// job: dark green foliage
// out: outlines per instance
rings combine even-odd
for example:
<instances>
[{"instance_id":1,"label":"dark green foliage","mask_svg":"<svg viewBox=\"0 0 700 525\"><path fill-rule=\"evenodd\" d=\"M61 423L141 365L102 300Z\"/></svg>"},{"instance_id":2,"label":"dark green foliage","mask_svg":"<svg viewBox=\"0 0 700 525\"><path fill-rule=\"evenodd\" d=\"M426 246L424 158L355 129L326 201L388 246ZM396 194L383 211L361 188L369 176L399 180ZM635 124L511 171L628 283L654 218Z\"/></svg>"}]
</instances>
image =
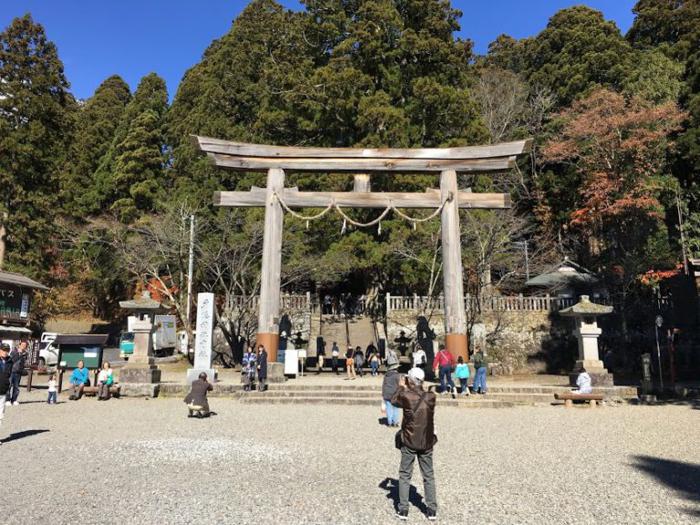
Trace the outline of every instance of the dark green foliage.
<instances>
[{"instance_id":1,"label":"dark green foliage","mask_svg":"<svg viewBox=\"0 0 700 525\"><path fill-rule=\"evenodd\" d=\"M114 75L105 80L80 110L76 120L76 133L70 150L69 167L63 179L61 196L62 207L67 214L78 219L94 214L100 210L100 198L94 178L101 159L105 156L112 142L118 124L126 106L131 98L129 86L118 76Z\"/></svg>"},{"instance_id":2,"label":"dark green foliage","mask_svg":"<svg viewBox=\"0 0 700 525\"><path fill-rule=\"evenodd\" d=\"M142 214L156 209L158 197L165 185L164 166L165 160L164 118L168 106L166 85L163 80L153 72L142 79L132 99L125 108L115 132L109 149L102 159L95 177L98 186L100 209L111 209L122 222L132 222Z\"/></svg>"},{"instance_id":3,"label":"dark green foliage","mask_svg":"<svg viewBox=\"0 0 700 525\"><path fill-rule=\"evenodd\" d=\"M602 86L620 88L631 67L632 51L628 43L623 38L614 22L606 21L600 12L583 6L576 6L556 13L550 20L545 30L525 44L525 76L531 84L545 86L552 89L561 105L567 105L594 86Z\"/></svg>"},{"instance_id":4,"label":"dark green foliage","mask_svg":"<svg viewBox=\"0 0 700 525\"><path fill-rule=\"evenodd\" d=\"M0 221L7 212L7 246L9 267L37 275L46 274L53 263L51 243L58 202L59 177L65 158L72 128L72 116L75 106L55 45L46 39L43 27L27 16L15 19L0 35Z\"/></svg>"},{"instance_id":5,"label":"dark green foliage","mask_svg":"<svg viewBox=\"0 0 700 525\"><path fill-rule=\"evenodd\" d=\"M634 46L642 49L655 48L675 59L685 66L685 84L678 99L689 114L685 130L679 136L674 171L682 186L689 214L689 226L688 233L692 246L700 244L700 230L697 226L700 222L700 121L700 0L640 0L635 6L634 11L636 15L634 23L627 36Z\"/></svg>"},{"instance_id":6,"label":"dark green foliage","mask_svg":"<svg viewBox=\"0 0 700 525\"><path fill-rule=\"evenodd\" d=\"M671 49L672 54L677 58L682 60L698 48L693 46L691 35L697 32L700 19L700 0L639 0L633 9L636 16L634 22L627 35L628 40L636 47L641 49L652 48ZM670 47L664 47L664 43Z\"/></svg>"}]
</instances>

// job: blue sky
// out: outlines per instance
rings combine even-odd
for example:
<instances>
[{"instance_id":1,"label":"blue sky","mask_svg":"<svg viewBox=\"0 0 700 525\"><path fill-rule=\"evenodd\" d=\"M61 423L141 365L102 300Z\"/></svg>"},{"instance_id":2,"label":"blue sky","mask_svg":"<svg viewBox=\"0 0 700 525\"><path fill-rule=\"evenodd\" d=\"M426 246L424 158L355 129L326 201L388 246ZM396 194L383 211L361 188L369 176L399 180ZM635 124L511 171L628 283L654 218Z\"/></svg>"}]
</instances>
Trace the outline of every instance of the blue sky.
<instances>
[{"instance_id":1,"label":"blue sky","mask_svg":"<svg viewBox=\"0 0 700 525\"><path fill-rule=\"evenodd\" d=\"M232 21L248 2L243 0L0 0L0 28L5 28L14 17L30 12L35 20L43 24L50 39L56 43L74 94L80 98L88 98L103 79L113 74L120 74L134 89L142 76L154 70L165 79L172 98L185 71L200 60L202 54L211 41L228 31ZM477 52L484 53L489 43L503 32L518 38L535 35L546 26L549 17L562 8L583 3L603 12L606 18L614 20L624 33L633 21L632 8L636 0L588 0L584 1L552 0L453 0L452 5L463 11L460 36L474 40ZM295 0L281 0L284 5L293 9L301 9L300 3Z\"/></svg>"}]
</instances>

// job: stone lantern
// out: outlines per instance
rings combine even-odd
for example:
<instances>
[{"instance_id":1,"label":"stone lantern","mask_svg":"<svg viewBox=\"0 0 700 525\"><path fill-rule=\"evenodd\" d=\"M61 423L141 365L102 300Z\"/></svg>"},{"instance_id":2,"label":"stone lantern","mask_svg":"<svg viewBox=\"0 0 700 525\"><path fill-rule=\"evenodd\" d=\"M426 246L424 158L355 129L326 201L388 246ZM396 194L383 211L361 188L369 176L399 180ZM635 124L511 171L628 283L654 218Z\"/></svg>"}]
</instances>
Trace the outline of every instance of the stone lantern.
<instances>
[{"instance_id":1,"label":"stone lantern","mask_svg":"<svg viewBox=\"0 0 700 525\"><path fill-rule=\"evenodd\" d=\"M154 319L156 314L168 311L158 302L151 298L149 292L145 291L141 297L130 301L120 301L120 307L131 313L135 318L131 320L131 330L134 335L134 350L128 362L120 371L119 379L123 394L128 395L156 397L158 393L161 376L161 372L155 364L152 349L152 340L154 329Z\"/></svg>"},{"instance_id":2,"label":"stone lantern","mask_svg":"<svg viewBox=\"0 0 700 525\"><path fill-rule=\"evenodd\" d=\"M571 384L575 385L576 378L583 367L591 377L593 386L613 386L613 376L605 368L603 363L600 359L597 340L602 331L597 324L596 316L610 314L613 310L612 306L599 305L590 301L588 295L581 295L578 303L559 312L561 316L574 318L576 325L574 332L578 339L579 358L570 377Z\"/></svg>"}]
</instances>

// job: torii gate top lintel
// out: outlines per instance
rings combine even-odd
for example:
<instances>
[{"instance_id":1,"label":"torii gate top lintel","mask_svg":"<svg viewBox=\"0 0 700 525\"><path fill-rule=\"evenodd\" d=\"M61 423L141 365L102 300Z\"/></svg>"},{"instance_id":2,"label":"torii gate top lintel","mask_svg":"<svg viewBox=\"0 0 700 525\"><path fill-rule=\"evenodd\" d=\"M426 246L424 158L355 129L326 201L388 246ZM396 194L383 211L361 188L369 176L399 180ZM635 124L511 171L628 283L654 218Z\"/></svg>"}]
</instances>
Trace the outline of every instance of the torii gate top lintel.
<instances>
[{"instance_id":1,"label":"torii gate top lintel","mask_svg":"<svg viewBox=\"0 0 700 525\"><path fill-rule=\"evenodd\" d=\"M394 172L438 172L449 169L459 172L479 172L502 171L514 168L516 157L530 151L532 143L531 139L489 145L446 148L329 148L278 146L242 143L198 136L193 136L194 144L209 156L216 165L244 171L257 171L276 168L291 171L369 172L373 171Z\"/></svg>"},{"instance_id":2,"label":"torii gate top lintel","mask_svg":"<svg viewBox=\"0 0 700 525\"><path fill-rule=\"evenodd\" d=\"M215 192L214 205L241 207L256 206L265 208L265 225L262 260L257 342L267 349L271 361L275 361L279 342L279 303L281 276L282 231L284 211L308 220L319 218L334 208L345 220L359 226L375 225L392 210L399 216L416 224L441 214L441 225L445 315L445 343L454 354L468 359L466 317L463 293L459 208L479 208L494 209L511 207L508 194L481 194L458 190L457 172L479 173L504 171L515 167L516 157L530 151L531 139L498 144L450 148L382 149L296 147L251 144L194 136L194 144L209 156L216 165L243 171L267 171L266 189L254 188L246 192ZM440 174L440 190L427 189L425 193L370 193L369 172L431 172ZM355 192L301 192L294 188L284 188L286 171L355 172ZM379 218L364 224L356 223L342 211L341 207L385 208ZM408 216L398 208L425 208L434 210L430 216L418 219ZM327 209L312 217L301 217L291 207L304 208L322 207Z\"/></svg>"}]
</instances>

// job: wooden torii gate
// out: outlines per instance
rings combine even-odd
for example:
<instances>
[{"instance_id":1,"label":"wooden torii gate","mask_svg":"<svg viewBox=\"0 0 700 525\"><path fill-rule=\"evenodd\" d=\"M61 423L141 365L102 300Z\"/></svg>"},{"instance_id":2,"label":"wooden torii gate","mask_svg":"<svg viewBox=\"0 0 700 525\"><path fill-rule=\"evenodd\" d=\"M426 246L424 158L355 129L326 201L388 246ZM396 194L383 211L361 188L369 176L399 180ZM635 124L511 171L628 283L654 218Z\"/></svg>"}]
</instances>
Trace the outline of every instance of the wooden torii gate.
<instances>
[{"instance_id":1,"label":"wooden torii gate","mask_svg":"<svg viewBox=\"0 0 700 525\"><path fill-rule=\"evenodd\" d=\"M459 216L459 208L503 209L510 206L509 194L477 194L458 190L457 172L497 172L514 168L517 156L529 152L531 140L480 146L450 148L386 149L288 147L240 143L204 137L194 137L195 143L216 165L242 171L267 171L267 188L252 188L246 192L215 192L214 205L232 207L265 207L265 218L257 343L266 346L271 362L276 360L279 338L282 233L284 209L341 207L399 209L417 208L440 210L443 261L446 346L457 356L468 358L466 320L463 289ZM440 172L440 190L427 189L425 193L370 193L368 172ZM354 192L304 192L284 187L285 173L291 171L356 172Z\"/></svg>"}]
</instances>

